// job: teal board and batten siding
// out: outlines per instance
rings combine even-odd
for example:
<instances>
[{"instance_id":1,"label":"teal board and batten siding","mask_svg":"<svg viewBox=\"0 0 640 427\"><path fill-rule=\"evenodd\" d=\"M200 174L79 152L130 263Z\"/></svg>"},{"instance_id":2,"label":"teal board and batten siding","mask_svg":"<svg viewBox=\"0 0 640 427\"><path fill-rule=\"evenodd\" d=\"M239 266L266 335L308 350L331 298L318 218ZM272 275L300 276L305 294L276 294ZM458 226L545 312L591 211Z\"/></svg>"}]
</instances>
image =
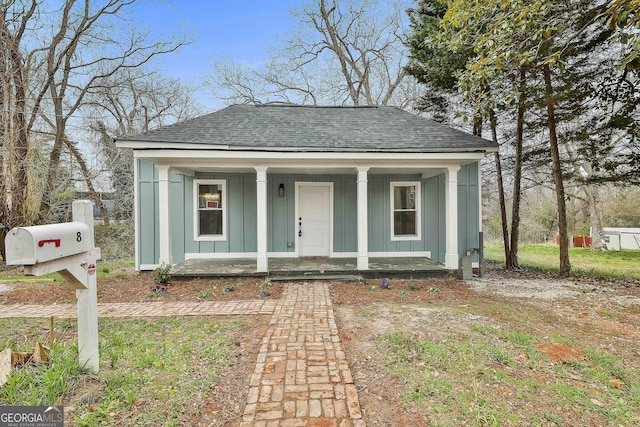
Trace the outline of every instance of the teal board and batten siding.
<instances>
[{"instance_id":1,"label":"teal board and batten siding","mask_svg":"<svg viewBox=\"0 0 640 427\"><path fill-rule=\"evenodd\" d=\"M256 253L256 174L234 174L198 173L193 178L174 171L171 175L172 239L174 263L183 262L185 253ZM369 197L368 209L369 231L369 252L389 252L430 251L433 259L444 262L445 246L445 187L444 174L424 180L419 176L396 175L391 176L370 175L368 179ZM297 241L295 210L295 182L332 182L334 190L334 253L357 253L357 184L355 175L334 176L284 175L268 174L268 251L274 253L294 252ZM194 241L193 179L222 179L227 181L227 239L223 241ZM157 264L159 256L158 201L158 175L153 163L138 159L138 184L139 263L150 265ZM422 211L422 235L419 241L391 241L390 181L421 181ZM460 254L478 245L478 163L462 166L458 176L459 246ZM284 184L285 196L279 197L279 185Z\"/></svg>"},{"instance_id":2,"label":"teal board and batten siding","mask_svg":"<svg viewBox=\"0 0 640 427\"><path fill-rule=\"evenodd\" d=\"M446 245L445 232L445 176L444 174L424 180L418 175L397 175L391 176L369 175L368 186L369 252L417 252L426 251L431 252L431 258L444 263ZM393 181L421 181L421 204L422 216L420 240L398 241L391 240L391 213L390 186ZM458 244L459 252L462 256L469 249L478 247L479 218L478 163L472 163L462 167L458 173Z\"/></svg>"},{"instance_id":3,"label":"teal board and batten siding","mask_svg":"<svg viewBox=\"0 0 640 427\"><path fill-rule=\"evenodd\" d=\"M268 179L268 251L277 253L294 252L297 241L297 234L295 212L295 190L296 182L328 182L333 183L334 198L333 203L334 229L333 242L333 252L348 252L352 253L357 251L357 221L356 198L357 187L355 175L341 176L337 175L323 176L269 174ZM279 189L281 183L284 187L284 197L279 197Z\"/></svg>"},{"instance_id":4,"label":"teal board and batten siding","mask_svg":"<svg viewBox=\"0 0 640 427\"><path fill-rule=\"evenodd\" d=\"M458 173L458 228L459 232L458 237L458 244L459 254L463 256L466 252L479 247L480 215L480 188L478 184L478 163L472 163L462 167ZM478 261L477 253L473 255L473 261Z\"/></svg>"},{"instance_id":5,"label":"teal board and batten siding","mask_svg":"<svg viewBox=\"0 0 640 427\"><path fill-rule=\"evenodd\" d=\"M138 240L138 255L140 264L154 265L158 263L159 255L159 229L158 225L159 221L158 217L159 213L158 196L158 174L152 162L137 160L138 169L137 189L138 203L137 217L139 239Z\"/></svg>"}]
</instances>

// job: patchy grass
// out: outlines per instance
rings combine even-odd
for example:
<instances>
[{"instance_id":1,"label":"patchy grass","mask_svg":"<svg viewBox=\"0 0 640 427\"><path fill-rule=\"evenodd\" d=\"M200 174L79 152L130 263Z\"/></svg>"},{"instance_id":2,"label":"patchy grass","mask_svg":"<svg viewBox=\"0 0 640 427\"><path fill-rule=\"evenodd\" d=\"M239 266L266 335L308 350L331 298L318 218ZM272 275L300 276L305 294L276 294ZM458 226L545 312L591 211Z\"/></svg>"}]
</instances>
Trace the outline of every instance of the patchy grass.
<instances>
[{"instance_id":1,"label":"patchy grass","mask_svg":"<svg viewBox=\"0 0 640 427\"><path fill-rule=\"evenodd\" d=\"M0 405L53 405L64 404L68 411L65 416L79 426L128 425L184 425L205 406L209 392L215 383L219 369L234 362L231 335L243 326L237 321L220 322L205 318L172 318L156 319L100 319L100 372L96 375L85 373L77 363L76 321L59 320L55 323L58 340L53 347L53 363L47 366L31 367L21 370L13 370L8 386L0 388ZM11 347L15 350L22 350L38 341L47 341L49 319L0 319L0 349Z\"/></svg>"},{"instance_id":2,"label":"patchy grass","mask_svg":"<svg viewBox=\"0 0 640 427\"><path fill-rule=\"evenodd\" d=\"M468 328L443 328L431 337L420 337L405 330L393 330L380 336L378 346L386 365L402 384L401 399L407 407L420 406L430 414L432 424L440 426L459 425L481 426L490 425L571 425L579 420L580 425L638 425L640 421L640 371L636 365L629 366L612 353L575 343L567 336L552 337L572 344L579 356L571 360L558 361L551 358L539 343L549 341L550 337L537 336L529 330L522 330L511 327L508 323L467 322L465 315L460 313L460 319Z\"/></svg>"},{"instance_id":3,"label":"patchy grass","mask_svg":"<svg viewBox=\"0 0 640 427\"><path fill-rule=\"evenodd\" d=\"M104 261L98 262L97 269L97 278L119 276L125 274L136 274L135 269L134 271L135 262L133 258L122 260Z\"/></svg>"},{"instance_id":4,"label":"patchy grass","mask_svg":"<svg viewBox=\"0 0 640 427\"><path fill-rule=\"evenodd\" d=\"M65 280L57 273L52 273L38 277L25 275L17 268L12 268L12 266L7 266L0 270L0 283L9 284L13 284L17 283L24 284L34 284L34 285L50 283L63 283ZM134 259L123 260L99 262L98 261L96 271L98 278L118 276L129 274L137 274L134 270Z\"/></svg>"},{"instance_id":5,"label":"patchy grass","mask_svg":"<svg viewBox=\"0 0 640 427\"><path fill-rule=\"evenodd\" d=\"M603 279L618 279L623 278L640 279L640 251L634 250L612 251L595 251L585 248L569 248L569 254L573 276ZM555 245L539 245L529 244L527 245L519 245L519 260L522 267L554 272L559 272L559 247ZM501 243L485 242L484 255L487 260L504 263L504 249Z\"/></svg>"}]
</instances>

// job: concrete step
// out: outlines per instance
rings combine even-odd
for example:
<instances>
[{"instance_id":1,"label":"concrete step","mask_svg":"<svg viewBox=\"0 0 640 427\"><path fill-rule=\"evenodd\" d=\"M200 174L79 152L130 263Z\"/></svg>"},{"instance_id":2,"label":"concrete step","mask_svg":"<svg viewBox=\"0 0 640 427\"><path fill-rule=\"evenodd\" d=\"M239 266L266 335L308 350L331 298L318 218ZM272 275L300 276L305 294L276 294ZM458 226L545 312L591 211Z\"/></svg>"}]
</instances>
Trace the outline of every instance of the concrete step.
<instances>
[{"instance_id":1,"label":"concrete step","mask_svg":"<svg viewBox=\"0 0 640 427\"><path fill-rule=\"evenodd\" d=\"M271 276L267 277L268 280L274 282L289 282L310 281L323 280L353 282L360 282L364 280L362 276L358 275L330 274L323 274L311 273L313 274L293 275L279 275Z\"/></svg>"}]
</instances>

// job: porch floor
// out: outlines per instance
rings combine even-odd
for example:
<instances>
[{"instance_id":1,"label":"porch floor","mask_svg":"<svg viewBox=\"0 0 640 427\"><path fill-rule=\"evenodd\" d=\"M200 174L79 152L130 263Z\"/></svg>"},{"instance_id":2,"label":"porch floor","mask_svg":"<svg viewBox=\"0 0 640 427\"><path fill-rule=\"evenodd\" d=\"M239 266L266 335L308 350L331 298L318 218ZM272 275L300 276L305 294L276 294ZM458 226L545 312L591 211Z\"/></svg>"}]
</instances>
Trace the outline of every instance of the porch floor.
<instances>
[{"instance_id":1,"label":"porch floor","mask_svg":"<svg viewBox=\"0 0 640 427\"><path fill-rule=\"evenodd\" d=\"M269 258L269 272L265 274L256 272L256 261L249 259L226 259L222 260L202 259L191 259L172 266L171 275L179 277L267 277L273 280L297 280L330 279L355 280L381 278L395 278L416 279L442 277L448 277L451 273L441 263L425 258L369 258L369 270L357 270L356 258Z\"/></svg>"}]
</instances>

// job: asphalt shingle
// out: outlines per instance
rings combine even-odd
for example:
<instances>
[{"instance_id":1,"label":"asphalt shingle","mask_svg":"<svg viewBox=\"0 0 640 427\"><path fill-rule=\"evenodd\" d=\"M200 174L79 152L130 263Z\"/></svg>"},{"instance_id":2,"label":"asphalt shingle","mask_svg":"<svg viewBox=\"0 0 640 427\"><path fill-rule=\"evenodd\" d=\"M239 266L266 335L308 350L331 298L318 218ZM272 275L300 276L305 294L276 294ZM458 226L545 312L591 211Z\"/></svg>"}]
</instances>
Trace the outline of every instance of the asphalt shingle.
<instances>
[{"instance_id":1,"label":"asphalt shingle","mask_svg":"<svg viewBox=\"0 0 640 427\"><path fill-rule=\"evenodd\" d=\"M169 126L152 130L146 133L120 138L119 141L202 144L227 146L232 150L245 148L277 151L281 149L303 151L401 151L431 152L455 150L472 151L491 149L497 147L493 142L393 107L333 107L301 106L281 104L261 105L234 105L215 112Z\"/></svg>"}]
</instances>

